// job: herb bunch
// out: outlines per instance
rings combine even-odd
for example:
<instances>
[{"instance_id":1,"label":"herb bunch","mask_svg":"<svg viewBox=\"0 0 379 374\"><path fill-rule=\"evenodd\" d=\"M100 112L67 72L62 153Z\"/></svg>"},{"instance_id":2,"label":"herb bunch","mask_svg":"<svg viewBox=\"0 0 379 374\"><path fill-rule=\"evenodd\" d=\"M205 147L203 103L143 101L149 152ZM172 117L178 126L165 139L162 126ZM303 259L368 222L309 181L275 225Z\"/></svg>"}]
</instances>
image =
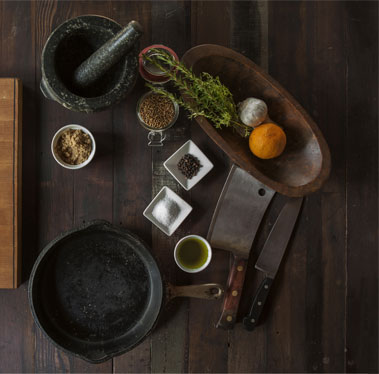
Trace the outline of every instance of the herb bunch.
<instances>
[{"instance_id":1,"label":"herb bunch","mask_svg":"<svg viewBox=\"0 0 379 374\"><path fill-rule=\"evenodd\" d=\"M208 73L204 72L197 76L193 73L192 69L188 68L183 64L173 59L171 55L160 49L151 49L155 53L154 58L144 55L143 58L154 65L162 71L168 76L174 85L190 100L184 102L183 98L154 85L147 83L147 86L155 93L160 94L169 98L190 112L189 118L193 118L199 116L203 116L210 120L218 130L224 127L232 127L238 131L242 136L248 136L252 128L241 123L237 111L237 107L228 88L221 83L219 77L214 77Z\"/></svg>"}]
</instances>

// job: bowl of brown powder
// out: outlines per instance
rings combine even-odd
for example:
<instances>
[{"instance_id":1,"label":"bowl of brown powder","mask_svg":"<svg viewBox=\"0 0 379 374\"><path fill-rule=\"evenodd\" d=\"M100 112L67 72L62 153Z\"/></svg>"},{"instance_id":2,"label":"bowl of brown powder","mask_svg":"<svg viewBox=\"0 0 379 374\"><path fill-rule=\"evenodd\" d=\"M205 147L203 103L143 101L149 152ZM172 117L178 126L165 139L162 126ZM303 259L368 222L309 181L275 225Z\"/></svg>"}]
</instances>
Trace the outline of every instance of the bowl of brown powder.
<instances>
[{"instance_id":1,"label":"bowl of brown powder","mask_svg":"<svg viewBox=\"0 0 379 374\"><path fill-rule=\"evenodd\" d=\"M51 148L54 159L63 167L74 170L79 169L89 164L94 156L96 148L95 139L89 130L82 126L74 124L70 124L59 129L55 134L52 140Z\"/></svg>"}]
</instances>

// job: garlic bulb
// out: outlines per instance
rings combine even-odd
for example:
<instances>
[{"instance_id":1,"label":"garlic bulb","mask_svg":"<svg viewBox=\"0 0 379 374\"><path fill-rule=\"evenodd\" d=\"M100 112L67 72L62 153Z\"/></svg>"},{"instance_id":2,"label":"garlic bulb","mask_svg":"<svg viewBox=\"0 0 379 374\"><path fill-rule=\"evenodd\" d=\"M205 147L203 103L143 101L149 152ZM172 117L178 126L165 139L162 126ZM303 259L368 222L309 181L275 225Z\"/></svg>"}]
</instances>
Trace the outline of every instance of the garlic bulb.
<instances>
[{"instance_id":1,"label":"garlic bulb","mask_svg":"<svg viewBox=\"0 0 379 374\"><path fill-rule=\"evenodd\" d=\"M265 119L267 115L267 106L264 101L256 98L251 98L246 99L238 104L238 114L241 121L246 125L251 127L255 127L262 123Z\"/></svg>"}]
</instances>

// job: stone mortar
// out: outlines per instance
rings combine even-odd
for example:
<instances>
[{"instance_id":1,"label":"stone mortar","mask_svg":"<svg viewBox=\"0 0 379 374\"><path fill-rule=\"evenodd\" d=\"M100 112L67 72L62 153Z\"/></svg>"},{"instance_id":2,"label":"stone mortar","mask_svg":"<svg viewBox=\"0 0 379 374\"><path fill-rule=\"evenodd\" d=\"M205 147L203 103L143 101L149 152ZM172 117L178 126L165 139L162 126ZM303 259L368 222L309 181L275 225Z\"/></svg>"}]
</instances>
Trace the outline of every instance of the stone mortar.
<instances>
[{"instance_id":1,"label":"stone mortar","mask_svg":"<svg viewBox=\"0 0 379 374\"><path fill-rule=\"evenodd\" d=\"M48 39L42 53L42 71L41 90L46 97L56 101L68 109L75 111L91 112L104 110L123 99L133 88L137 79L138 67L138 55L139 43L135 44L133 48L118 62L108 70L106 74L88 87L80 87L74 84L74 75L75 69L105 43L122 29L121 25L108 18L94 15L86 15L68 20L55 29Z\"/></svg>"}]
</instances>

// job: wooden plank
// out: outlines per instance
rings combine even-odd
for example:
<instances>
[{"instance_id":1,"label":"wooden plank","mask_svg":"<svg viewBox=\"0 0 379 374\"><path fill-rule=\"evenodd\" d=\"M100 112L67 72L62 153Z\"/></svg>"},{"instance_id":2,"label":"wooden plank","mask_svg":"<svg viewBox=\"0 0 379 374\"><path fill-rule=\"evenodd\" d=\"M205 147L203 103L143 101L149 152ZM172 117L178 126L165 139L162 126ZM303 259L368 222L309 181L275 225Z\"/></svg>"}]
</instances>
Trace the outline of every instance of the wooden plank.
<instances>
[{"instance_id":1,"label":"wooden plank","mask_svg":"<svg viewBox=\"0 0 379 374\"><path fill-rule=\"evenodd\" d=\"M345 205L346 193L345 187L346 179L345 173L346 167L345 109L347 104L344 93L346 89L345 77L346 73L344 61L346 56L344 40L345 19L339 16L343 13L344 5L342 1L331 4L320 2L309 8L307 15L308 19L314 19L312 42L313 46L309 60L311 71L309 83L312 88L308 110L319 125L329 144L333 158L332 172L322 191L320 202L321 206L321 231L318 236L321 238L322 254L320 267L322 271L320 275L322 280L321 349L318 360L308 362L308 370L313 370L325 372L345 372L345 330L346 256L345 250L346 232L345 228L346 218L346 209ZM309 275L313 269L309 266ZM312 323L310 316L307 323Z\"/></svg>"},{"instance_id":2,"label":"wooden plank","mask_svg":"<svg viewBox=\"0 0 379 374\"><path fill-rule=\"evenodd\" d=\"M151 337L151 372L186 372L188 363L188 299L178 299L165 306L158 321L158 325ZM151 27L152 43L158 43L171 47L180 57L190 46L189 34L190 26L189 9L190 3L181 1L169 1L165 2L153 2L151 9ZM151 149L152 159L152 198L156 195L164 185L169 187L189 202L189 193L186 193L163 167L163 162L189 138L188 122L182 110L176 124L166 132L168 137L164 142L164 146ZM185 284L189 277L176 266L173 256L173 251L175 244L179 239L187 234L190 227L188 217L170 238L153 225L152 230L152 249L160 267L165 281L180 285Z\"/></svg>"},{"instance_id":3,"label":"wooden plank","mask_svg":"<svg viewBox=\"0 0 379 374\"><path fill-rule=\"evenodd\" d=\"M229 347L228 332L214 328L221 312L221 301L204 304L201 300L191 300L189 312L189 343L188 372L228 372L228 351ZM191 191L191 202L195 208L191 218L191 233L206 237L213 212L223 185L229 171L230 163L228 158L209 138L193 119L191 123L191 138L205 153L214 165L214 169L196 186ZM218 2L212 2L200 1L191 3L191 34L192 46L199 44L212 43L230 46L231 40L232 16L233 3L228 1ZM229 268L229 252L214 250L212 261L209 267L196 276L198 282L218 282L225 285Z\"/></svg>"},{"instance_id":4,"label":"wooden plank","mask_svg":"<svg viewBox=\"0 0 379 374\"><path fill-rule=\"evenodd\" d=\"M139 77L136 86L126 100L113 109L114 171L113 220L114 224L123 226L140 236L145 242L151 245L151 224L141 215L151 198L151 152L147 147L147 135L145 130L138 124L135 111L138 100L144 91L144 81ZM140 43L140 47L151 45L151 2L128 2L127 6L122 2L113 2L112 7L112 17L123 25L134 19L141 23L144 30ZM115 357L113 361L113 373L145 373L151 371L151 358L150 335L146 340L131 351L121 356Z\"/></svg>"},{"instance_id":5,"label":"wooden plank","mask_svg":"<svg viewBox=\"0 0 379 374\"><path fill-rule=\"evenodd\" d=\"M298 229L298 239L289 250L286 268L293 269L283 281L291 286L291 291L284 297L278 296L283 303L291 304L291 309L284 313L288 315L281 320L280 315L273 317L282 327L285 320L294 322L287 326L287 333L275 335L274 329L270 330L268 343L271 348L267 356L268 370L277 370L333 372L344 370L344 357L345 269L344 264L345 218L345 181L344 112L345 104L344 93L345 89L344 76L344 48L343 39L344 21L339 15L343 10L343 4L337 3L285 3L270 5L269 26L270 47L270 72L276 78L297 97L301 98L301 103L315 119L326 138L332 151L333 167L330 178L321 192L308 198L305 202ZM285 342L289 342L286 354L277 357ZM277 29L285 29L289 32L283 38L277 33ZM297 352L295 359L291 352Z\"/></svg>"},{"instance_id":6,"label":"wooden plank","mask_svg":"<svg viewBox=\"0 0 379 374\"><path fill-rule=\"evenodd\" d=\"M21 167L22 159L22 124L21 120L22 100L22 85L20 79L8 78L4 78L0 80L0 124L1 130L0 146L3 166L9 166L1 168L2 173L0 176L0 216L12 215L12 220L0 223L0 237L2 237L2 241L0 245L0 288L17 288L21 280L21 186L22 169Z\"/></svg>"},{"instance_id":7,"label":"wooden plank","mask_svg":"<svg viewBox=\"0 0 379 374\"><path fill-rule=\"evenodd\" d=\"M267 71L268 67L268 1L232 1L232 15L231 20L232 24L231 41L231 48L249 58L257 64Z\"/></svg>"},{"instance_id":8,"label":"wooden plank","mask_svg":"<svg viewBox=\"0 0 379 374\"><path fill-rule=\"evenodd\" d=\"M268 7L267 2L246 1L248 2L233 2L232 15L232 24L231 47L241 53L266 69L268 62L268 54L267 50L268 46L267 38L268 22ZM264 371L265 365L266 341L266 326L259 327L254 332L254 339L251 333L244 330L241 324L237 324L233 331L229 331L229 347L228 372L260 372ZM239 321L247 313L254 294L258 286L261 279L254 270L254 265L258 255L257 251L261 248L259 239L267 236L270 222L267 219L262 222L261 227L257 234L251 253L239 309L238 318ZM271 211L272 203L267 213ZM273 216L266 214L266 217Z\"/></svg>"},{"instance_id":9,"label":"wooden plank","mask_svg":"<svg viewBox=\"0 0 379 374\"><path fill-rule=\"evenodd\" d=\"M321 306L316 301L320 301L320 258L320 245L318 240L320 221L320 210L313 196L305 200L298 226L297 235L298 240L287 248L286 261L282 263L282 268L276 280L276 288L271 296L269 325L267 327L267 337L266 370L271 371L282 370L307 371L307 348L318 350L320 345L319 336L319 327L316 322L309 324L311 314L316 321L320 321ZM269 56L276 55L275 59L269 57L269 70L272 75L279 80L288 74L289 64L281 67L279 61L283 59L290 59L296 74L297 80L292 75L293 82L281 82L288 90L295 89L295 97L301 93L303 100L300 104L305 104L308 96L306 82L303 86L299 81L308 77L306 72L297 69L299 65L303 65L304 61L308 62L304 44L306 40L304 33L298 33L306 21L303 4L285 3L275 7L270 7L269 20L269 37L272 41ZM282 41L275 31L282 28L289 27L287 37ZM312 238L312 248L307 248L309 252L303 250L308 238ZM307 223L310 219L314 223L313 232L308 230ZM307 263L311 265L311 273L306 272ZM306 292L315 287L310 294ZM299 52L293 55L294 49Z\"/></svg>"},{"instance_id":10,"label":"wooden plank","mask_svg":"<svg viewBox=\"0 0 379 374\"><path fill-rule=\"evenodd\" d=\"M231 13L232 1L197 1L191 3L191 46L194 46L202 44L219 44L228 47L230 44L231 22Z\"/></svg>"},{"instance_id":11,"label":"wooden plank","mask_svg":"<svg viewBox=\"0 0 379 374\"><path fill-rule=\"evenodd\" d=\"M266 307L267 318L266 337L265 371L292 371L305 371L305 347L301 345L305 340L306 328L305 320L306 316L305 309L305 284L307 255L303 248L304 241L309 233L304 223L309 215L312 208L307 199L304 204L297 230L297 236L302 241L297 240L296 245L288 246L285 260L275 281L275 287L270 297L269 303ZM296 36L296 30L300 27L302 20L298 7L291 4L286 3L274 6L269 5L269 37L270 43L269 56L276 55L276 61L269 57L269 72L288 89L287 84L279 80L285 73L280 70L279 61L279 56L284 59L291 55L291 49L286 41L291 38L286 35L281 46L280 41L280 33L276 32L283 27L288 27L292 19L292 26L288 30L288 34ZM295 48L301 48L302 41L301 36L294 43ZM294 83L290 88L297 87ZM293 19L288 15L293 14Z\"/></svg>"},{"instance_id":12,"label":"wooden plank","mask_svg":"<svg viewBox=\"0 0 379 374\"><path fill-rule=\"evenodd\" d=\"M378 64L378 2L345 2L347 65L346 75L347 93L346 117L347 181L346 197L347 211L347 289L346 350L346 372L378 372L378 204Z\"/></svg>"}]
</instances>

